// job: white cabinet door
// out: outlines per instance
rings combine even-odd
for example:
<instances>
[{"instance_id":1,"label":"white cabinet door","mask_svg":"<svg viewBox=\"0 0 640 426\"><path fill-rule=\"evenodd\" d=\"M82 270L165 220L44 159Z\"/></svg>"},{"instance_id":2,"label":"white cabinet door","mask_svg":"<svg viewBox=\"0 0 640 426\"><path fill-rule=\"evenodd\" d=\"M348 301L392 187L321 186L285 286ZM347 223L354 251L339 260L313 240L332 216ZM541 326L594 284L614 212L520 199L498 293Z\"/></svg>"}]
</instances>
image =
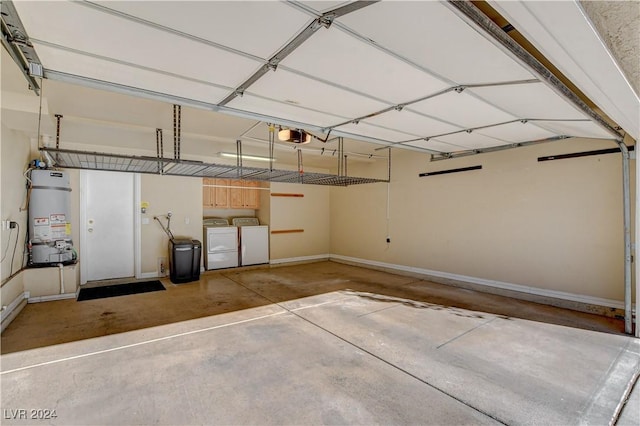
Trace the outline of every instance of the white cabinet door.
<instances>
[{"instance_id":1,"label":"white cabinet door","mask_svg":"<svg viewBox=\"0 0 640 426\"><path fill-rule=\"evenodd\" d=\"M241 265L250 265L268 263L269 261L269 243L268 226L246 226L241 228Z\"/></svg>"}]
</instances>

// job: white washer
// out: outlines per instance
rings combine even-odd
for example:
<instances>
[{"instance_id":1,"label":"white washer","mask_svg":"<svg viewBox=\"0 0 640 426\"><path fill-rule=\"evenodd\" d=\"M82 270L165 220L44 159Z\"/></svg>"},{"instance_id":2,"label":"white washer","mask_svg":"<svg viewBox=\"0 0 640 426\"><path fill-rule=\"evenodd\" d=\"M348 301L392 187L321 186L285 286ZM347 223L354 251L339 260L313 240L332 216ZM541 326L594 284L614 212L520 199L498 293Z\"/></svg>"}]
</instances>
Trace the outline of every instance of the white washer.
<instances>
[{"instance_id":1,"label":"white washer","mask_svg":"<svg viewBox=\"0 0 640 426\"><path fill-rule=\"evenodd\" d=\"M232 219L232 224L238 227L240 238L240 265L242 266L269 263L269 233L268 226L259 224L259 220L253 216L248 218L238 218Z\"/></svg>"},{"instance_id":2,"label":"white washer","mask_svg":"<svg viewBox=\"0 0 640 426\"><path fill-rule=\"evenodd\" d=\"M212 218L203 220L205 248L204 262L206 270L237 267L239 263L238 252L238 228L234 226L229 226L227 219Z\"/></svg>"}]
</instances>

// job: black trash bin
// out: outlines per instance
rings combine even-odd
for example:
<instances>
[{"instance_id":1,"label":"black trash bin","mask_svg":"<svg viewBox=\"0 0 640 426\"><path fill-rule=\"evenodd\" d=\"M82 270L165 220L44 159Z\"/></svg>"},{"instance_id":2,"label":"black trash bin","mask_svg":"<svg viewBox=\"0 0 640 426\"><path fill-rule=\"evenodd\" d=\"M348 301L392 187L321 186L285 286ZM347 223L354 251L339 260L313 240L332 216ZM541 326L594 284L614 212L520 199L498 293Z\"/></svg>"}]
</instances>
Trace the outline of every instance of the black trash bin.
<instances>
[{"instance_id":1,"label":"black trash bin","mask_svg":"<svg viewBox=\"0 0 640 426\"><path fill-rule=\"evenodd\" d=\"M200 268L201 246L200 241L196 240L177 238L169 239L169 256L170 280L174 283L183 283L198 280L200 275Z\"/></svg>"},{"instance_id":2,"label":"black trash bin","mask_svg":"<svg viewBox=\"0 0 640 426\"><path fill-rule=\"evenodd\" d=\"M198 280L200 276L201 258L202 247L202 243L198 240L192 240L193 246L193 255L192 270L192 274L193 280Z\"/></svg>"}]
</instances>

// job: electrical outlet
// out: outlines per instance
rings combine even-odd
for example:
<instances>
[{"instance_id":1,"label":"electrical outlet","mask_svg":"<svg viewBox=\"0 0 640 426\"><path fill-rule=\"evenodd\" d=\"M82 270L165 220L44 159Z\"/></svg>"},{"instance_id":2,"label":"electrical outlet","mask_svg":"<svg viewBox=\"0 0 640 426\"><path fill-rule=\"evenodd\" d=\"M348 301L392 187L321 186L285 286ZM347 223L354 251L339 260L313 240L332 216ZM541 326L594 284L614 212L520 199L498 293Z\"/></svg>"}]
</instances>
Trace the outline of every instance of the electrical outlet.
<instances>
[{"instance_id":1,"label":"electrical outlet","mask_svg":"<svg viewBox=\"0 0 640 426\"><path fill-rule=\"evenodd\" d=\"M168 266L167 262L167 258L163 257L159 257L157 260L158 264L157 266L158 276L161 277L165 277L167 274Z\"/></svg>"}]
</instances>

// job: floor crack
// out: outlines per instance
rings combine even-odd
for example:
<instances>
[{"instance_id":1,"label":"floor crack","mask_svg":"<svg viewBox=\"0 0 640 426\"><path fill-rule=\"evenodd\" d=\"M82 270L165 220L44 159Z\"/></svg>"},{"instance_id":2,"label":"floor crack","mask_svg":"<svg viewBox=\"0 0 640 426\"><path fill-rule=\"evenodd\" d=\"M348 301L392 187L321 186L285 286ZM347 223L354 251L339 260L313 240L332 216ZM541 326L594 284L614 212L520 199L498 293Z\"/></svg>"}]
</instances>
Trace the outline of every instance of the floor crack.
<instances>
[{"instance_id":1,"label":"floor crack","mask_svg":"<svg viewBox=\"0 0 640 426\"><path fill-rule=\"evenodd\" d=\"M439 349L444 346L456 340L473 331L481 327L490 323L499 317L495 317L491 319L474 327L455 337L447 341L436 347L436 349Z\"/></svg>"}]
</instances>

